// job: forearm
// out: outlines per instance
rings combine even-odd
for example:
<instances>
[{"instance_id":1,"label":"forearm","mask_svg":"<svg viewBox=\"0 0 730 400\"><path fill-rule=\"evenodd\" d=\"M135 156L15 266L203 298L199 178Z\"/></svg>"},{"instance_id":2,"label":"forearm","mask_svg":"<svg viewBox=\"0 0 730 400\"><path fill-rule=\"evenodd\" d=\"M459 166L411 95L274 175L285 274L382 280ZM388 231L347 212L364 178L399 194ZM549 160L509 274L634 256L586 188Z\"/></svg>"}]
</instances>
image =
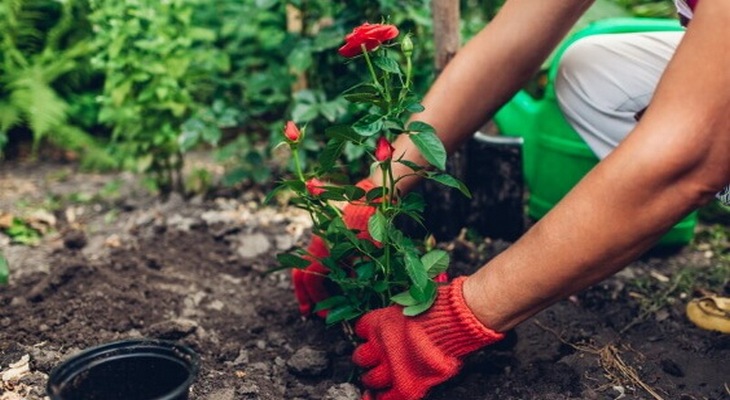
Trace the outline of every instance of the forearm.
<instances>
[{"instance_id":1,"label":"forearm","mask_svg":"<svg viewBox=\"0 0 730 400\"><path fill-rule=\"evenodd\" d=\"M684 39L661 81L651 105L641 122L622 144L579 183L561 202L514 245L471 277L463 287L467 302L480 320L493 329L505 331L558 300L598 282L622 268L652 246L658 238L687 213L711 199L714 193L730 180L730 118L727 113L730 102L730 75L730 52L723 40L730 35L726 22L730 17L730 4L724 2L698 11Z\"/></svg>"},{"instance_id":2,"label":"forearm","mask_svg":"<svg viewBox=\"0 0 730 400\"><path fill-rule=\"evenodd\" d=\"M465 45L450 62L432 86L423 101L425 111L412 116L412 120L427 122L434 127L448 152L452 152L477 130L480 126L530 78L579 17L592 2L587 0L544 0L537 2L533 0L508 0L495 19ZM394 144L396 156L405 154L405 158L422 165L426 165L409 138L403 134ZM396 163L394 170L396 177L412 172L406 167ZM413 178L399 181L399 189L406 190L416 182ZM379 184L380 174L374 172L373 179Z\"/></svg>"}]
</instances>

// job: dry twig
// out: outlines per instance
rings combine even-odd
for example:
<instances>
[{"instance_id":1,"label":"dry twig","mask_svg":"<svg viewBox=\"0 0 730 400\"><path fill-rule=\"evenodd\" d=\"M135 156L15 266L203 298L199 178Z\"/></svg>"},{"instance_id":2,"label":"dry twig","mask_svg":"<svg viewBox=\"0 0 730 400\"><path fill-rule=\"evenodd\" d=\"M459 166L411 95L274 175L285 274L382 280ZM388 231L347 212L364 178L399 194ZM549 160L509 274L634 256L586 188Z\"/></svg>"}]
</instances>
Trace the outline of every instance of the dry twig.
<instances>
[{"instance_id":1,"label":"dry twig","mask_svg":"<svg viewBox=\"0 0 730 400\"><path fill-rule=\"evenodd\" d=\"M608 344L600 348L589 345L581 345L570 343L563 338L554 330L545 326L537 320L533 322L542 329L552 334L563 343L573 348L578 351L595 355L599 358L600 364L609 380L620 383L627 381L639 386L652 396L656 400L665 400L660 394L646 383L642 381L635 369L630 366L621 358L619 349L614 344Z\"/></svg>"}]
</instances>

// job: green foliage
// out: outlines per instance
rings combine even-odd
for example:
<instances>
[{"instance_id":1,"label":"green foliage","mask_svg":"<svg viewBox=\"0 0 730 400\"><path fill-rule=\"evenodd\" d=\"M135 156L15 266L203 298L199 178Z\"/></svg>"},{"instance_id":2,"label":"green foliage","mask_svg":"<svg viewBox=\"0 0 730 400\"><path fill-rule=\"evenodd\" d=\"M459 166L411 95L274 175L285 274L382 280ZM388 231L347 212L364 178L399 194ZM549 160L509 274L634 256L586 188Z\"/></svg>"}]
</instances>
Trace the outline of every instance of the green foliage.
<instances>
[{"instance_id":1,"label":"green foliage","mask_svg":"<svg viewBox=\"0 0 730 400\"><path fill-rule=\"evenodd\" d=\"M78 107L70 106L71 93L80 92L80 87L87 83L89 58L94 50L89 38L90 31L85 19L86 9L85 2L81 0L59 2L44 0L1 0L0 5L0 151L7 142L9 132L13 129L26 128L33 132L34 150L45 138L62 147L78 151L88 156L85 160L97 166L108 166L109 162L94 139L78 125L74 123Z\"/></svg>"},{"instance_id":2,"label":"green foliage","mask_svg":"<svg viewBox=\"0 0 730 400\"><path fill-rule=\"evenodd\" d=\"M112 127L112 153L120 159L123 167L150 174L161 192L183 191L182 171L183 163L183 150L191 147L191 134L181 135L182 125L203 108L198 102L208 75L228 66L228 58L210 46L216 39L216 32L194 25L193 18L195 12L205 5L197 0L172 0L164 2L91 0L93 12L90 17L96 33L95 40L98 50L92 64L106 76L101 97L100 121ZM206 127L203 118L199 118L203 132L196 137L203 141L215 144L221 136L217 126Z\"/></svg>"},{"instance_id":3,"label":"green foliage","mask_svg":"<svg viewBox=\"0 0 730 400\"><path fill-rule=\"evenodd\" d=\"M26 245L34 245L38 243L42 236L41 232L34 228L27 222L20 218L14 217L11 223L7 228L3 229L3 232L15 243Z\"/></svg>"},{"instance_id":4,"label":"green foliage","mask_svg":"<svg viewBox=\"0 0 730 400\"><path fill-rule=\"evenodd\" d=\"M624 7L637 17L676 17L676 9L672 0L614 0L615 2Z\"/></svg>"},{"instance_id":5,"label":"green foliage","mask_svg":"<svg viewBox=\"0 0 730 400\"><path fill-rule=\"evenodd\" d=\"M9 275L9 268L8 263L1 250L0 253L0 285L2 285L7 284Z\"/></svg>"}]
</instances>

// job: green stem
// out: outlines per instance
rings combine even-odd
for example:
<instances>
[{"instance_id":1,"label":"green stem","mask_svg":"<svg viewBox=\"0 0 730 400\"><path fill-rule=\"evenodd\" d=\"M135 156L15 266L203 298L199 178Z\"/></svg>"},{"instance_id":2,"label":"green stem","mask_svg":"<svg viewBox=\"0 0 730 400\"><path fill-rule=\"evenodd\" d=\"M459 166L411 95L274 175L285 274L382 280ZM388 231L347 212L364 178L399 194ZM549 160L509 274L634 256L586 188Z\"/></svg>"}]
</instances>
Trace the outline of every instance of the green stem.
<instances>
[{"instance_id":1,"label":"green stem","mask_svg":"<svg viewBox=\"0 0 730 400\"><path fill-rule=\"evenodd\" d=\"M385 97L384 89L379 80L377 76L368 52L364 44L361 45L361 46L366 63L371 76L376 87L381 93Z\"/></svg>"},{"instance_id":2,"label":"green stem","mask_svg":"<svg viewBox=\"0 0 730 400\"><path fill-rule=\"evenodd\" d=\"M386 218L390 213L386 212L390 203L388 193L389 189L392 197L393 181L391 167L391 159L381 163L382 179L382 193L383 193L380 205L381 211ZM385 255L384 276L387 280L391 274L391 247L387 236L383 244Z\"/></svg>"},{"instance_id":3,"label":"green stem","mask_svg":"<svg viewBox=\"0 0 730 400\"><path fill-rule=\"evenodd\" d=\"M299 157L298 150L297 146L293 145L290 146L290 147L293 154L296 172L299 179L304 183L306 183L306 180L301 169L300 159Z\"/></svg>"},{"instance_id":4,"label":"green stem","mask_svg":"<svg viewBox=\"0 0 730 400\"><path fill-rule=\"evenodd\" d=\"M406 82L405 87L408 91L410 88L410 86L412 78L412 62L411 57L406 57Z\"/></svg>"}]
</instances>

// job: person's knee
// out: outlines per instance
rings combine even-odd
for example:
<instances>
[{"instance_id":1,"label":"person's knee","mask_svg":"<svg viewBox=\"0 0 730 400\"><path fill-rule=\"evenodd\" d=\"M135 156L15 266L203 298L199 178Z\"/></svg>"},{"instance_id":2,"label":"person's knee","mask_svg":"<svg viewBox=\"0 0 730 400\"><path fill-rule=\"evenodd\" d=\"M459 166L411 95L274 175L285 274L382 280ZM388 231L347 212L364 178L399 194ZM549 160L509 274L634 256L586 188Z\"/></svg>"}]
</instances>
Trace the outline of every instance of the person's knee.
<instances>
[{"instance_id":1,"label":"person's knee","mask_svg":"<svg viewBox=\"0 0 730 400\"><path fill-rule=\"evenodd\" d=\"M556 95L562 109L582 109L586 105L564 104L568 102L594 103L593 99L597 94L591 90L596 86L583 84L587 82L595 82L601 79L597 63L605 59L604 49L594 37L586 37L573 43L563 52L559 61L555 84Z\"/></svg>"}]
</instances>

